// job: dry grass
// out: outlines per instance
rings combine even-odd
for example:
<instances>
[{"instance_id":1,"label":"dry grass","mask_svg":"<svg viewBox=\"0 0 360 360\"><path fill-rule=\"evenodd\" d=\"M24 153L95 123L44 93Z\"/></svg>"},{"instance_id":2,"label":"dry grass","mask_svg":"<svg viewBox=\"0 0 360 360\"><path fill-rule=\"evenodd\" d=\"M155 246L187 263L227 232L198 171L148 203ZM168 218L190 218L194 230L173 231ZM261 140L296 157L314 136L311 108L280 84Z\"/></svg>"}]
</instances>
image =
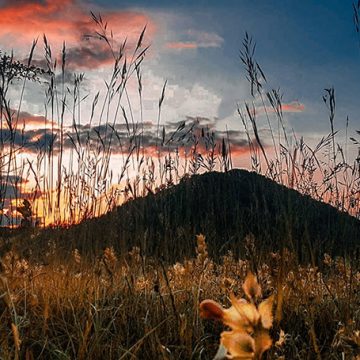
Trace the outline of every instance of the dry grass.
<instances>
[{"instance_id":1,"label":"dry grass","mask_svg":"<svg viewBox=\"0 0 360 360\"><path fill-rule=\"evenodd\" d=\"M360 314L359 309L360 295L360 273L358 268L341 258L335 260L325 255L323 269L297 265L292 254L286 251L281 254L269 254L268 262L255 269L251 258L238 260L230 253L217 265L207 255L205 242L199 239L197 249L197 258L167 266L157 259L142 257L137 247L124 257L118 257L110 247L98 258L95 265L87 263L76 250L71 259L60 260L58 254L49 254L49 264L41 265L18 258L12 251L2 258L0 329L0 358L5 359L21 358L32 359L97 359L105 356L110 359L211 359L217 349L220 333L224 328L221 324L199 318L199 303L205 299L213 299L225 306L230 305L229 297L232 292L238 296L245 296L242 285L248 271L254 271L261 287L264 298L274 293L274 323L270 333L274 344L263 358L280 359L331 359L354 358L360 352Z\"/></svg>"}]
</instances>

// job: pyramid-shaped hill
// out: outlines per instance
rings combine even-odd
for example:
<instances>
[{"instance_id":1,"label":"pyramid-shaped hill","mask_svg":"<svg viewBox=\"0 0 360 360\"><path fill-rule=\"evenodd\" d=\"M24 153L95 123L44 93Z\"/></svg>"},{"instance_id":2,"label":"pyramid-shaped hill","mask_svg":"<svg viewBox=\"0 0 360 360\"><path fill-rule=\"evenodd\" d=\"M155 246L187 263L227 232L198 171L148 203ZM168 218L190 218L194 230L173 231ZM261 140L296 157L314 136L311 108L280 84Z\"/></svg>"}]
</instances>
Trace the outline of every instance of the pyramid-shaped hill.
<instances>
[{"instance_id":1,"label":"pyramid-shaped hill","mask_svg":"<svg viewBox=\"0 0 360 360\"><path fill-rule=\"evenodd\" d=\"M280 185L265 177L252 172L236 169L226 173L212 172L185 178L177 185L155 194L129 201L108 214L97 219L90 220L64 231L59 230L49 236L58 238L64 246L78 247L82 253L95 253L107 246L113 246L118 251L126 251L138 245L144 254L159 256L167 260L176 261L184 257L193 256L195 247L195 234L205 233L210 254L216 259L230 250L241 256L245 252L244 239L250 233L254 235L257 249L265 256L269 252L285 247L297 253L300 261L308 261L321 258L325 252L334 255L355 255L359 253L360 243L360 221L345 213L340 212L333 207Z\"/></svg>"}]
</instances>

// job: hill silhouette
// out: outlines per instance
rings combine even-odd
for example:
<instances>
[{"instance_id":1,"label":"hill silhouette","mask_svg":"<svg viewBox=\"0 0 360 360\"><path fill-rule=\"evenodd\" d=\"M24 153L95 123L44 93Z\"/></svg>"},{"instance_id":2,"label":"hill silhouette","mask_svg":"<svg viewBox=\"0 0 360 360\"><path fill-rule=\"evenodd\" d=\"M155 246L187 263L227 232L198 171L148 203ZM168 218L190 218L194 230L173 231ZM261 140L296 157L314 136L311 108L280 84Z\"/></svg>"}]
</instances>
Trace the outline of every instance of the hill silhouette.
<instances>
[{"instance_id":1,"label":"hill silhouette","mask_svg":"<svg viewBox=\"0 0 360 360\"><path fill-rule=\"evenodd\" d=\"M317 201L294 190L289 189L263 176L244 170L236 169L225 173L213 172L182 179L179 184L155 194L150 194L145 197L131 200L102 217L85 221L68 229L50 229L43 232L38 236L44 241L51 239L61 245L64 249L77 248L83 253L96 254L107 246L113 246L117 252L125 252L135 246L140 247L143 254L157 256L170 261L174 261L194 255L195 234L205 233L210 255L217 259L230 250L241 257L245 251L244 237L253 233L256 247L264 257L271 251L275 251L285 247L296 253L300 262L320 260L325 252L331 255L359 255L360 221L345 213L340 212L330 205Z\"/></svg>"}]
</instances>

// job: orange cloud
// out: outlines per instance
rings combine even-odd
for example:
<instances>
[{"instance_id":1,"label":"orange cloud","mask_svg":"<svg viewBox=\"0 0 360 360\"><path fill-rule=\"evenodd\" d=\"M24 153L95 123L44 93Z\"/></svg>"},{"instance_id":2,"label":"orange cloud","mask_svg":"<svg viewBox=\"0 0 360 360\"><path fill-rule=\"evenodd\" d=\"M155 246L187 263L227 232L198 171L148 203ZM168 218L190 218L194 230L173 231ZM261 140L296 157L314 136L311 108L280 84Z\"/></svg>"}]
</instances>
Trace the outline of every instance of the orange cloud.
<instances>
[{"instance_id":1,"label":"orange cloud","mask_svg":"<svg viewBox=\"0 0 360 360\"><path fill-rule=\"evenodd\" d=\"M282 104L282 111L285 112L301 112L305 110L305 105L297 101L294 101L287 104Z\"/></svg>"},{"instance_id":2,"label":"orange cloud","mask_svg":"<svg viewBox=\"0 0 360 360\"><path fill-rule=\"evenodd\" d=\"M96 26L89 14L89 7L79 0L13 1L6 0L4 5L0 9L0 40L2 44L8 44L23 51L28 51L33 39L46 34L50 44L59 50L65 40L69 53L68 60L76 65L90 68L110 63L111 55L108 50L105 57L104 52L106 46L105 42L94 38L86 40L87 36L95 34ZM155 24L149 16L142 12L126 11L100 11L104 22L108 22L109 35L111 30L119 44L126 38L129 48L135 45L140 34L145 25L147 26L144 42L148 44L156 30ZM78 58L85 56L80 60Z\"/></svg>"},{"instance_id":3,"label":"orange cloud","mask_svg":"<svg viewBox=\"0 0 360 360\"><path fill-rule=\"evenodd\" d=\"M43 116L39 115L34 115L24 111L19 112L15 110L11 109L12 115L12 121L13 130L20 130L18 131L26 130L24 131L43 129L48 128L58 129L57 124L53 121L48 119ZM6 129L7 130L9 129L7 121L3 121L2 126L2 130ZM16 123L16 128L15 126Z\"/></svg>"},{"instance_id":4,"label":"orange cloud","mask_svg":"<svg viewBox=\"0 0 360 360\"><path fill-rule=\"evenodd\" d=\"M281 109L283 113L296 113L303 112L305 109L305 105L297 101L293 101L289 103L285 103L281 104ZM255 115L258 115L265 114L265 110L269 113L273 113L275 112L274 108L270 106L266 106L266 108L265 108L261 106L254 109L255 111ZM253 113L253 109L250 108L251 113Z\"/></svg>"},{"instance_id":5,"label":"orange cloud","mask_svg":"<svg viewBox=\"0 0 360 360\"><path fill-rule=\"evenodd\" d=\"M19 114L18 123L18 127L23 127L27 130L41 129L46 128L57 128L57 124L55 122L48 119L43 116L41 116L33 115L27 112L20 112Z\"/></svg>"},{"instance_id":6,"label":"orange cloud","mask_svg":"<svg viewBox=\"0 0 360 360\"><path fill-rule=\"evenodd\" d=\"M194 42L170 42L166 44L166 46L167 48L180 50L185 49L194 49L198 48L198 45Z\"/></svg>"}]
</instances>

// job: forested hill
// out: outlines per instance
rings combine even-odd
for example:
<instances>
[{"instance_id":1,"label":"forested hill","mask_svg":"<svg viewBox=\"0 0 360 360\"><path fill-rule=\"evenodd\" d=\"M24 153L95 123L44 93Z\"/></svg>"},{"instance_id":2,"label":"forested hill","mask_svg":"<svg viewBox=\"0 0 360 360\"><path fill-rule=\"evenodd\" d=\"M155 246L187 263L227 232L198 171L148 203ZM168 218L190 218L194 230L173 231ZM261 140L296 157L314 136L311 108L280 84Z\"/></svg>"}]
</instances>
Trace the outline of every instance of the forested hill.
<instances>
[{"instance_id":1,"label":"forested hill","mask_svg":"<svg viewBox=\"0 0 360 360\"><path fill-rule=\"evenodd\" d=\"M263 176L243 170L233 170L226 173L212 172L183 179L179 184L155 194L132 200L117 208L112 212L100 218L86 221L69 229L47 230L40 236L49 239L56 239L64 247L78 248L83 253L94 253L108 246L113 246L118 251L125 251L139 245L143 254L160 256L166 260L174 261L194 254L195 242L195 234L205 233L210 253L215 259L231 250L237 255L243 256L245 250L244 239L250 233L254 235L256 248L265 257L269 252L285 247L297 253L300 261L308 261L322 258L324 252L334 255L358 254L360 245L360 221L325 204L280 185Z\"/></svg>"},{"instance_id":2,"label":"forested hill","mask_svg":"<svg viewBox=\"0 0 360 360\"><path fill-rule=\"evenodd\" d=\"M163 191L130 201L119 207L112 213L91 222L81 244L84 250L90 246L101 247L112 244L119 251L139 245L144 253L162 256L166 259L173 259L194 254L195 234L205 233L210 252L215 257L231 250L240 255L244 250L244 237L250 233L255 236L257 249L262 252L279 249L284 246L296 252L301 260L308 261L312 257L318 257L327 252L333 255L356 252L360 245L360 221L326 204L319 202L257 174L243 170L233 170L226 173L213 172L184 179L177 185ZM81 229L85 223L76 228Z\"/></svg>"}]
</instances>

